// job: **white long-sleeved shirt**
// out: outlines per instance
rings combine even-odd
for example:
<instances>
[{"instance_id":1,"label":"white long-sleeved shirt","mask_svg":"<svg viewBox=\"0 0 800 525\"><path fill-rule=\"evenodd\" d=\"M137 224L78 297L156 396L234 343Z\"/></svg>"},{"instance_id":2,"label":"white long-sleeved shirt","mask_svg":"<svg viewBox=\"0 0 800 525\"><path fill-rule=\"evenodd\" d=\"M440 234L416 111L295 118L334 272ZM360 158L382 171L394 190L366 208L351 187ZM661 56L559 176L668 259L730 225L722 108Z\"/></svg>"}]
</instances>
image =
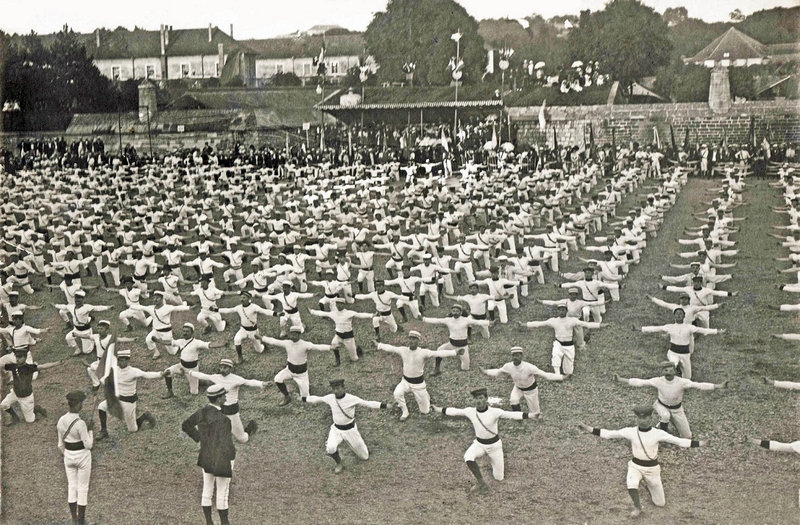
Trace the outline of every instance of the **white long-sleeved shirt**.
<instances>
[{"instance_id":1,"label":"white long-sleeved shirt","mask_svg":"<svg viewBox=\"0 0 800 525\"><path fill-rule=\"evenodd\" d=\"M703 382L695 382L688 379L675 376L672 380L668 380L663 376L648 379L630 378L627 383L631 386L638 387L649 386L658 389L658 400L662 405L671 406L675 406L682 403L683 396L685 389L694 388L701 390L714 390L715 386L713 383Z\"/></svg>"},{"instance_id":2,"label":"white long-sleeved shirt","mask_svg":"<svg viewBox=\"0 0 800 525\"><path fill-rule=\"evenodd\" d=\"M449 332L449 338L455 340L468 340L468 330L470 326L491 326L491 322L487 320L481 320L471 319L467 317L460 316L458 317L451 317L439 318L423 317L421 321L431 324L438 324L446 326Z\"/></svg>"},{"instance_id":3,"label":"white long-sleeved shirt","mask_svg":"<svg viewBox=\"0 0 800 525\"><path fill-rule=\"evenodd\" d=\"M343 334L353 331L353 318L366 319L371 319L373 314L352 311L350 310L336 310L329 312L318 310L309 310L309 314L319 317L323 317L331 319L334 323L336 332Z\"/></svg>"},{"instance_id":4,"label":"white long-sleeved shirt","mask_svg":"<svg viewBox=\"0 0 800 525\"><path fill-rule=\"evenodd\" d=\"M718 330L716 329L698 327L690 324L682 323L673 323L671 324L656 326L645 326L640 329L644 333L656 333L661 332L669 334L670 343L678 345L689 345L695 332L705 335L713 335L718 334Z\"/></svg>"},{"instance_id":5,"label":"white long-sleeved shirt","mask_svg":"<svg viewBox=\"0 0 800 525\"><path fill-rule=\"evenodd\" d=\"M239 389L243 386L258 388L264 388L265 384L263 381L252 379L246 379L238 375L230 373L226 375L218 374L207 374L192 370L191 374L198 379L210 381L217 385L223 386L226 391L225 405L232 405L238 402Z\"/></svg>"},{"instance_id":6,"label":"white long-sleeved shirt","mask_svg":"<svg viewBox=\"0 0 800 525\"><path fill-rule=\"evenodd\" d=\"M518 366L511 362L505 363L501 368L484 370L485 373L491 377L499 377L503 374L509 375L516 386L523 389L528 388L534 384L536 380L536 376L540 376L550 380L560 381L564 379L564 376L560 374L545 372L534 365L524 361Z\"/></svg>"},{"instance_id":7,"label":"white long-sleeved shirt","mask_svg":"<svg viewBox=\"0 0 800 525\"><path fill-rule=\"evenodd\" d=\"M377 409L382 407L382 403L377 401L370 401L364 400L352 394L347 393L341 398L337 398L334 394L330 394L323 396L315 396L311 395L306 398L306 402L314 404L325 403L330 407L334 424L339 425L347 425L354 422L355 418L356 406L362 406Z\"/></svg>"},{"instance_id":8,"label":"white long-sleeved shirt","mask_svg":"<svg viewBox=\"0 0 800 525\"><path fill-rule=\"evenodd\" d=\"M139 378L148 379L156 379L162 377L160 372L147 372L137 368L130 366L123 368L116 366L114 370L115 387L117 396L132 396L136 394L137 381Z\"/></svg>"},{"instance_id":9,"label":"white long-sleeved shirt","mask_svg":"<svg viewBox=\"0 0 800 525\"><path fill-rule=\"evenodd\" d=\"M265 344L282 347L287 351L287 361L294 365L301 365L307 363L307 353L312 350L321 351L327 351L331 349L330 345L324 344L317 344L302 340L297 341L278 339L265 336L261 338Z\"/></svg>"},{"instance_id":10,"label":"white long-sleeved shirt","mask_svg":"<svg viewBox=\"0 0 800 525\"><path fill-rule=\"evenodd\" d=\"M554 317L543 321L536 321L528 322L524 325L529 328L546 327L550 327L554 329L555 336L556 340L564 342L571 341L573 336L573 331L574 327L578 326L586 328L600 328L600 323L583 321L573 317Z\"/></svg>"},{"instance_id":11,"label":"white long-sleeved shirt","mask_svg":"<svg viewBox=\"0 0 800 525\"><path fill-rule=\"evenodd\" d=\"M461 409L449 407L444 407L442 414L449 416L459 416L466 417L472 423L476 438L484 439L485 440L495 438L498 434L498 427L499 419L507 419L522 420L525 413L521 412L512 412L493 407L487 407L485 411L479 411L474 407L469 407Z\"/></svg>"},{"instance_id":12,"label":"white long-sleeved shirt","mask_svg":"<svg viewBox=\"0 0 800 525\"><path fill-rule=\"evenodd\" d=\"M659 443L663 442L673 444L685 448L691 447L692 440L675 436L667 432L657 428L650 428L646 431L642 431L637 427L627 427L617 430L612 430L600 429L600 437L606 439L618 439L622 438L630 441L632 450L633 457L643 461L651 461L657 459L659 447Z\"/></svg>"},{"instance_id":13,"label":"white long-sleeved shirt","mask_svg":"<svg viewBox=\"0 0 800 525\"><path fill-rule=\"evenodd\" d=\"M424 372L424 366L425 360L431 357L452 357L456 355L456 350L432 350L424 348L419 348L412 350L407 346L396 346L383 343L379 343L375 346L379 350L394 353L400 356L403 364L403 376L410 378L416 378L422 376Z\"/></svg>"},{"instance_id":14,"label":"white long-sleeved shirt","mask_svg":"<svg viewBox=\"0 0 800 525\"><path fill-rule=\"evenodd\" d=\"M64 442L67 441L72 443L77 442L82 442L85 449L91 450L93 446L93 432L89 431L85 422L81 420L80 415L76 413L69 412L61 417L57 423L58 443L58 447L62 455L66 452ZM76 424L72 422L78 420Z\"/></svg>"},{"instance_id":15,"label":"white long-sleeved shirt","mask_svg":"<svg viewBox=\"0 0 800 525\"><path fill-rule=\"evenodd\" d=\"M240 304L230 308L220 308L218 311L223 314L236 313L239 317L240 323L242 327L253 327L257 326L258 320L258 314L273 316L274 312L259 306L254 303L251 303L246 306Z\"/></svg>"}]
</instances>

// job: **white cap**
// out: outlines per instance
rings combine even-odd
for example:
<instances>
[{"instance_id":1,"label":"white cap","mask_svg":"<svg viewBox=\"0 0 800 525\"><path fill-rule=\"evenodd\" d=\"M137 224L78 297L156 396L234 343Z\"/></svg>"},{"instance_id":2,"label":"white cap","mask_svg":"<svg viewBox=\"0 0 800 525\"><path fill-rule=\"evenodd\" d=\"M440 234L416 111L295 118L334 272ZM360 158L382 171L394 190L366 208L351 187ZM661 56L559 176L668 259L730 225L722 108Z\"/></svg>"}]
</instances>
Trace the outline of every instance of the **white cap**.
<instances>
[{"instance_id":1,"label":"white cap","mask_svg":"<svg viewBox=\"0 0 800 525\"><path fill-rule=\"evenodd\" d=\"M130 358L131 356L131 351L126 349L122 349L124 350L117 350L116 354L118 358L125 357Z\"/></svg>"},{"instance_id":2,"label":"white cap","mask_svg":"<svg viewBox=\"0 0 800 525\"><path fill-rule=\"evenodd\" d=\"M289 332L302 333L302 328L298 326L292 326L291 328L290 326Z\"/></svg>"},{"instance_id":3,"label":"white cap","mask_svg":"<svg viewBox=\"0 0 800 525\"><path fill-rule=\"evenodd\" d=\"M183 328L187 328L187 327L193 330L193 331L195 330L195 326L191 323L188 322L183 324Z\"/></svg>"},{"instance_id":4,"label":"white cap","mask_svg":"<svg viewBox=\"0 0 800 525\"><path fill-rule=\"evenodd\" d=\"M207 397L217 397L226 393L225 388L221 385L215 384L207 388L206 393Z\"/></svg>"},{"instance_id":5,"label":"white cap","mask_svg":"<svg viewBox=\"0 0 800 525\"><path fill-rule=\"evenodd\" d=\"M519 353L524 353L524 349L520 346L515 346L511 348L510 351L512 354Z\"/></svg>"},{"instance_id":6,"label":"white cap","mask_svg":"<svg viewBox=\"0 0 800 525\"><path fill-rule=\"evenodd\" d=\"M411 330L408 332L408 336L411 337L419 339L421 339L421 333L415 330Z\"/></svg>"}]
</instances>

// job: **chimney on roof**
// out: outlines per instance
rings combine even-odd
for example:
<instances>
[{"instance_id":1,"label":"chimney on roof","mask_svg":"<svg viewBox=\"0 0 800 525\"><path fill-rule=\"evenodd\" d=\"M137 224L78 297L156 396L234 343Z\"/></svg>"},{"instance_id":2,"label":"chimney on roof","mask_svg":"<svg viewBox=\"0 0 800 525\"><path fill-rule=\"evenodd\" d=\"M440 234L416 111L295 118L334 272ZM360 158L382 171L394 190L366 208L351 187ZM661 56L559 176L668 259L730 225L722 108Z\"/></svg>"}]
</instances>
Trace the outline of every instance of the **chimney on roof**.
<instances>
[{"instance_id":1,"label":"chimney on roof","mask_svg":"<svg viewBox=\"0 0 800 525\"><path fill-rule=\"evenodd\" d=\"M160 25L160 51L162 56L164 56L166 51L165 47L165 27L162 23L162 25Z\"/></svg>"},{"instance_id":2,"label":"chimney on roof","mask_svg":"<svg viewBox=\"0 0 800 525\"><path fill-rule=\"evenodd\" d=\"M224 46L222 42L218 43L218 54L219 72L219 76L221 76L221 73L224 66Z\"/></svg>"},{"instance_id":3,"label":"chimney on roof","mask_svg":"<svg viewBox=\"0 0 800 525\"><path fill-rule=\"evenodd\" d=\"M172 27L173 26L165 26L164 38L165 46L169 46L169 32L171 31Z\"/></svg>"},{"instance_id":4,"label":"chimney on roof","mask_svg":"<svg viewBox=\"0 0 800 525\"><path fill-rule=\"evenodd\" d=\"M95 30L96 44L96 48L99 48L101 44L100 35L100 30L99 28Z\"/></svg>"},{"instance_id":5,"label":"chimney on roof","mask_svg":"<svg viewBox=\"0 0 800 525\"><path fill-rule=\"evenodd\" d=\"M208 42L212 42L212 25L213 24L209 23L208 28Z\"/></svg>"},{"instance_id":6,"label":"chimney on roof","mask_svg":"<svg viewBox=\"0 0 800 525\"><path fill-rule=\"evenodd\" d=\"M230 27L230 36L233 40L233 25L231 22Z\"/></svg>"}]
</instances>

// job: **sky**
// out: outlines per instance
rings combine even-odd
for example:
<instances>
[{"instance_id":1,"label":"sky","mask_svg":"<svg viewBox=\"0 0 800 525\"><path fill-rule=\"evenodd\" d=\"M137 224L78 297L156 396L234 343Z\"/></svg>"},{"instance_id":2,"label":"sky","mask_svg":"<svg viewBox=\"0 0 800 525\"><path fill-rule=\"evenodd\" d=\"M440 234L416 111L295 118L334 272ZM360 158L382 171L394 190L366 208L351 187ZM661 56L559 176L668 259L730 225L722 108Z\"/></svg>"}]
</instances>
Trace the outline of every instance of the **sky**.
<instances>
[{"instance_id":1,"label":"sky","mask_svg":"<svg viewBox=\"0 0 800 525\"><path fill-rule=\"evenodd\" d=\"M384 11L388 0L239 0L226 2L203 0L140 0L115 2L97 0L0 0L0 29L10 33L27 33L33 30L40 34L57 32L65 23L78 32L92 32L96 27L114 28L121 26L131 29L135 26L155 30L162 24L172 25L175 29L205 27L210 23L228 32L233 23L233 35L235 39L266 38L287 34L319 24L337 25L354 30L364 30L375 12ZM458 0L474 18L520 18L534 13L549 18L557 15L576 14L585 9L602 10L605 0ZM686 6L690 17L703 19L708 22L727 21L730 12L737 8L745 14L772 7L789 7L798 5L798 0L642 0L662 14L666 8Z\"/></svg>"}]
</instances>

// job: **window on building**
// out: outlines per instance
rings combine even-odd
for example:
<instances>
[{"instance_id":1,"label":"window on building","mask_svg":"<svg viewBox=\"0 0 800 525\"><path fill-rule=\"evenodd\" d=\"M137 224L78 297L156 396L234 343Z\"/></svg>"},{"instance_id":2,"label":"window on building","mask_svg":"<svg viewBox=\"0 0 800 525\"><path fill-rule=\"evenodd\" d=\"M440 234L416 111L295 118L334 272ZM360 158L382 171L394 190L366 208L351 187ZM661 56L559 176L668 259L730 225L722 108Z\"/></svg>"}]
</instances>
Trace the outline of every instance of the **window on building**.
<instances>
[{"instance_id":1,"label":"window on building","mask_svg":"<svg viewBox=\"0 0 800 525\"><path fill-rule=\"evenodd\" d=\"M155 66L153 65L146 65L146 77L147 79L154 78L155 76Z\"/></svg>"},{"instance_id":2,"label":"window on building","mask_svg":"<svg viewBox=\"0 0 800 525\"><path fill-rule=\"evenodd\" d=\"M275 67L275 72L276 74L280 74L284 73L284 69L283 64L276 64Z\"/></svg>"},{"instance_id":3,"label":"window on building","mask_svg":"<svg viewBox=\"0 0 800 525\"><path fill-rule=\"evenodd\" d=\"M118 66L112 66L111 70L112 74L112 80L116 81L120 80L121 72L121 68Z\"/></svg>"},{"instance_id":4,"label":"window on building","mask_svg":"<svg viewBox=\"0 0 800 525\"><path fill-rule=\"evenodd\" d=\"M337 61L333 61L328 64L329 70L329 74L330 74L334 75L339 74L339 62Z\"/></svg>"},{"instance_id":5,"label":"window on building","mask_svg":"<svg viewBox=\"0 0 800 525\"><path fill-rule=\"evenodd\" d=\"M311 76L312 74L312 65L309 63L304 63L303 66L303 76Z\"/></svg>"},{"instance_id":6,"label":"window on building","mask_svg":"<svg viewBox=\"0 0 800 525\"><path fill-rule=\"evenodd\" d=\"M185 78L189 76L190 69L189 68L189 64L181 64L181 78Z\"/></svg>"}]
</instances>

